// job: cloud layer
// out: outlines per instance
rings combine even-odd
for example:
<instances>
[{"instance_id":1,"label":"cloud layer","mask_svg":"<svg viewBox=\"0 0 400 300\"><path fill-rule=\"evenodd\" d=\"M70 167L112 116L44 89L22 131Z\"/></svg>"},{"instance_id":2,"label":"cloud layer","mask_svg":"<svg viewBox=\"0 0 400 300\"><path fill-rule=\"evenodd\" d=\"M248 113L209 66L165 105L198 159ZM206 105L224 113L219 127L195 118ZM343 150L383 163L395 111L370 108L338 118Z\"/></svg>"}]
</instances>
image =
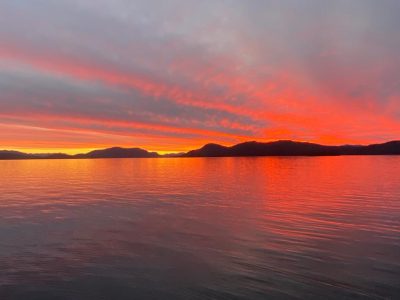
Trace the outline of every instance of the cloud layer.
<instances>
[{"instance_id":1,"label":"cloud layer","mask_svg":"<svg viewBox=\"0 0 400 300\"><path fill-rule=\"evenodd\" d=\"M368 143L400 138L400 37L397 32L400 25L400 2L393 0L374 1L370 0L307 0L303 1L259 0L250 1L232 0L173 0L169 1L129 0L56 0L0 0L0 145L4 148L48 149L53 148L94 148L115 145L135 145L158 151L185 150L210 141L228 144L246 140L297 139L324 143Z\"/></svg>"}]
</instances>

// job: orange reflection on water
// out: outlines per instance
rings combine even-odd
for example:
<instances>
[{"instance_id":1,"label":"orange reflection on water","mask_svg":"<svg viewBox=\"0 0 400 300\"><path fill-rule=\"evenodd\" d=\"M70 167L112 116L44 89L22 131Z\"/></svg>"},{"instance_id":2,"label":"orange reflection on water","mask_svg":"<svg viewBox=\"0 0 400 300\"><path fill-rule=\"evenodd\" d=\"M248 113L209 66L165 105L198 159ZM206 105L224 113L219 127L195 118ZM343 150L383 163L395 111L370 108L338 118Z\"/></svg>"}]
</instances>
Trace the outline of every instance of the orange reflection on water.
<instances>
[{"instance_id":1,"label":"orange reflection on water","mask_svg":"<svg viewBox=\"0 0 400 300\"><path fill-rule=\"evenodd\" d=\"M398 259L400 216L400 176L396 168L400 157L381 157L319 157L231 158L124 159L0 161L0 262L2 269L0 285L5 284L21 286L21 282L37 286L52 277L54 286L65 292L65 281L69 290L84 292L95 284L111 284L117 280L119 286L131 287L133 281L138 287L160 293L165 289L171 289L171 294L178 295L183 289L192 291L217 284L222 291L235 294L236 288L257 294L269 294L271 288L280 295L295 294L305 290L312 295L329 292L343 295L358 295L360 291L373 297L393 295ZM384 290L378 288L373 290L365 282L365 275L376 283L383 278L387 284ZM106 281L98 279L100 273ZM386 267L375 268L377 264Z\"/></svg>"}]
</instances>

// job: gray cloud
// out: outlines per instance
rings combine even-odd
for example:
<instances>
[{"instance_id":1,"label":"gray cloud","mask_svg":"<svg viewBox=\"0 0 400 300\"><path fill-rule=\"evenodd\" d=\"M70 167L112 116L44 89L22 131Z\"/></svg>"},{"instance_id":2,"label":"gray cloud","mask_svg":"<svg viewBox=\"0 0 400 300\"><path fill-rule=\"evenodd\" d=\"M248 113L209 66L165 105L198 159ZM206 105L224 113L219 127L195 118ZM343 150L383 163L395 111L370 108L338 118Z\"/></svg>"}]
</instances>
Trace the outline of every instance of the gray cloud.
<instances>
[{"instance_id":1,"label":"gray cloud","mask_svg":"<svg viewBox=\"0 0 400 300\"><path fill-rule=\"evenodd\" d=\"M298 138L312 135L313 126L296 124L288 117L284 121L275 115L284 114L309 117L325 122L319 114L326 107L339 111L354 111L354 118L365 123L371 111L387 117L392 123L400 120L400 56L397 50L400 46L400 38L397 32L400 25L400 2L393 0L339 0L335 1L321 0L256 0L252 1L230 0L173 0L167 1L145 0L56 0L0 0L0 109L3 115L20 115L20 123L29 112L80 117L89 119L134 122L171 127L171 132L159 133L172 136L177 134L172 128L190 128L248 137L263 137L264 130L279 128L299 129ZM120 126L103 125L115 133L135 130ZM188 138L192 138L194 133L183 133ZM386 125L382 125L382 133L387 133ZM97 124L80 126L98 128Z\"/></svg>"}]
</instances>

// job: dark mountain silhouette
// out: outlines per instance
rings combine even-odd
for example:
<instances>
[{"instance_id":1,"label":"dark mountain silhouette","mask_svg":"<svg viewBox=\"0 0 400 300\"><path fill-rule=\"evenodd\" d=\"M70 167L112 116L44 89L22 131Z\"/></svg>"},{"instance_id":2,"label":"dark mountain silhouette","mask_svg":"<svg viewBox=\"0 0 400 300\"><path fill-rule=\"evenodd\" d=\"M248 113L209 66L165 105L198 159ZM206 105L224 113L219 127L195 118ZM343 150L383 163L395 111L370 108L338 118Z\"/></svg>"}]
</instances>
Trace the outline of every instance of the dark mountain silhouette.
<instances>
[{"instance_id":1,"label":"dark mountain silhouette","mask_svg":"<svg viewBox=\"0 0 400 300\"><path fill-rule=\"evenodd\" d=\"M34 158L32 155L16 151L0 150L0 159L25 159Z\"/></svg>"},{"instance_id":2,"label":"dark mountain silhouette","mask_svg":"<svg viewBox=\"0 0 400 300\"><path fill-rule=\"evenodd\" d=\"M45 154L47 153L41 154L29 154L17 151L0 150L0 159L15 159L13 160L20 159L61 159L70 158L71 156L61 153L51 153Z\"/></svg>"},{"instance_id":3,"label":"dark mountain silhouette","mask_svg":"<svg viewBox=\"0 0 400 300\"><path fill-rule=\"evenodd\" d=\"M113 147L115 148L110 148L102 150L97 150L90 152L86 154L79 154L74 157L76 158L154 158L159 156L157 153L153 152L149 152L145 150L138 148L127 148Z\"/></svg>"},{"instance_id":4,"label":"dark mountain silhouette","mask_svg":"<svg viewBox=\"0 0 400 300\"><path fill-rule=\"evenodd\" d=\"M229 147L224 146L217 144L209 143L211 144L206 144L206 145L199 149L190 151L188 153L181 155L184 157L216 157L229 156Z\"/></svg>"},{"instance_id":5,"label":"dark mountain silhouette","mask_svg":"<svg viewBox=\"0 0 400 300\"><path fill-rule=\"evenodd\" d=\"M33 154L29 154L17 151L0 150L0 159L4 160L9 159L17 160L18 159L61 159L72 158L69 155L61 153L53 153Z\"/></svg>"},{"instance_id":6,"label":"dark mountain silhouette","mask_svg":"<svg viewBox=\"0 0 400 300\"><path fill-rule=\"evenodd\" d=\"M399 155L400 153L400 141L392 141L382 144L375 144L363 147L364 148L359 149L362 154L369 155L380 155L384 154L389 155Z\"/></svg>"},{"instance_id":7,"label":"dark mountain silhouette","mask_svg":"<svg viewBox=\"0 0 400 300\"><path fill-rule=\"evenodd\" d=\"M143 149L137 148L123 148L117 147L106 149L93 151L86 154L79 154L73 156L61 153L37 154L29 154L21 152L4 150L0 152L0 160L10 159L74 159L97 158L146 158L169 157L227 157L250 156L325 156L348 155L400 155L400 141L393 141L381 144L374 144L366 146L356 145L330 146L304 142L298 142L287 140L264 143L256 142L247 142L228 147L216 144L208 144L199 149L193 150L186 153L160 155L155 152L149 152Z\"/></svg>"},{"instance_id":8,"label":"dark mountain silhouette","mask_svg":"<svg viewBox=\"0 0 400 300\"><path fill-rule=\"evenodd\" d=\"M230 156L234 157L239 156L322 156L345 155L395 155L400 154L400 141L395 141L382 144L378 144L366 146L353 146L349 145L339 146L326 146L317 144L302 142L297 142L284 140L280 141L266 143L252 142L247 142L235 145L231 147L226 147L216 144L208 144L199 149L190 151L183 156L186 157L217 157Z\"/></svg>"}]
</instances>

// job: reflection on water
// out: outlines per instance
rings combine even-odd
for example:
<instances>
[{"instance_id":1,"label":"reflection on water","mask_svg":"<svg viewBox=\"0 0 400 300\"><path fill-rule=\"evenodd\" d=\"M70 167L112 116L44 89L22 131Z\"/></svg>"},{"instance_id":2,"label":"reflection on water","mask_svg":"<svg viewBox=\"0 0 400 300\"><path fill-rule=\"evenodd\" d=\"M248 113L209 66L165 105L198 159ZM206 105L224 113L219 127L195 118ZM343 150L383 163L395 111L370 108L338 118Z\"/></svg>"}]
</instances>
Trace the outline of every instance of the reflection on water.
<instances>
[{"instance_id":1,"label":"reflection on water","mask_svg":"<svg viewBox=\"0 0 400 300\"><path fill-rule=\"evenodd\" d=\"M0 161L0 299L75 299L263 299L318 298L395 299L400 297L400 157L382 157L270 158L224 158L6 161Z\"/></svg>"}]
</instances>

